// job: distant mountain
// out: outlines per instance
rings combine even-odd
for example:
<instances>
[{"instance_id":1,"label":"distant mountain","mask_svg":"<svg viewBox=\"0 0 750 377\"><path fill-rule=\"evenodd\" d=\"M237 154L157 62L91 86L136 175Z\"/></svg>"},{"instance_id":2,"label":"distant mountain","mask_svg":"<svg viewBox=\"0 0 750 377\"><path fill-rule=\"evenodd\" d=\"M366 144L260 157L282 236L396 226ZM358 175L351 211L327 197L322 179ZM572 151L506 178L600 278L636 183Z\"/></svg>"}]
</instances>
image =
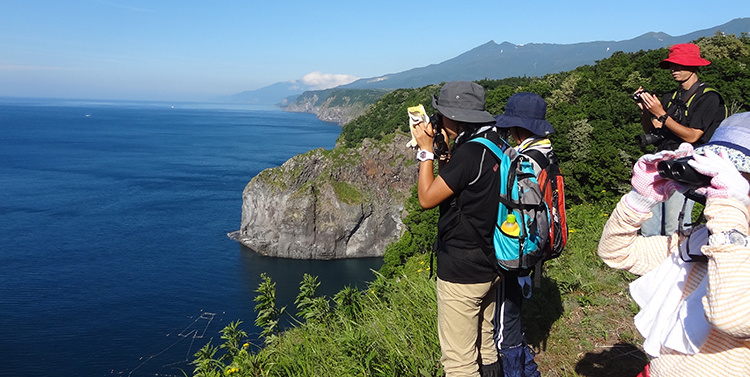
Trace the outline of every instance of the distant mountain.
<instances>
[{"instance_id":1,"label":"distant mountain","mask_svg":"<svg viewBox=\"0 0 750 377\"><path fill-rule=\"evenodd\" d=\"M298 96L304 92L312 89L312 87L303 84L295 80L291 81L279 82L256 90L246 91L232 95L226 96L219 99L224 102L254 104L265 105L278 105L286 106Z\"/></svg>"},{"instance_id":2,"label":"distant mountain","mask_svg":"<svg viewBox=\"0 0 750 377\"><path fill-rule=\"evenodd\" d=\"M343 89L391 89L420 87L445 81L460 80L500 79L508 77L536 76L570 70L608 57L616 51L630 52L655 49L714 35L716 31L738 35L744 32L750 33L750 18L738 18L722 25L676 37L660 32L650 32L629 40L621 41L601 41L572 44L557 44L535 43L517 45L507 42L497 44L493 41L488 42L454 58L441 63L377 77L362 79L337 87ZM286 82L281 82L255 90L242 92L218 99L225 102L289 106L298 96L312 88L303 84L298 79Z\"/></svg>"},{"instance_id":3,"label":"distant mountain","mask_svg":"<svg viewBox=\"0 0 750 377\"><path fill-rule=\"evenodd\" d=\"M413 88L455 80L503 79L508 77L537 76L571 70L582 65L593 64L597 61L609 57L615 51L632 52L662 48L675 44L689 42L701 37L713 36L717 31L738 36L743 32L750 33L750 18L739 18L722 25L676 37L660 32L651 32L626 41L603 41L569 44L542 44L533 43L522 45L517 45L507 42L497 44L492 41L477 47L452 59L439 63L398 73L358 80L337 88L362 89L385 88Z\"/></svg>"}]
</instances>

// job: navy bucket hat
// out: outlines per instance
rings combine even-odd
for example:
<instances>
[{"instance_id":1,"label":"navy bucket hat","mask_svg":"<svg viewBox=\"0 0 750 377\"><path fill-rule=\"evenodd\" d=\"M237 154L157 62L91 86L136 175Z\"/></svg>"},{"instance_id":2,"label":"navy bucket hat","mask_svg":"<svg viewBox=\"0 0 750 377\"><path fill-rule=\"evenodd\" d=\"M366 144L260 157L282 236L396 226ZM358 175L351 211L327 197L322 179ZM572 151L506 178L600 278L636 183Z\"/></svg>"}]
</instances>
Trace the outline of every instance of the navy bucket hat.
<instances>
[{"instance_id":1,"label":"navy bucket hat","mask_svg":"<svg viewBox=\"0 0 750 377\"><path fill-rule=\"evenodd\" d=\"M546 104L542 97L533 93L521 92L513 95L508 99L505 112L494 117L498 128L522 127L528 130L538 136L546 136L555 132L554 128L551 125L546 119Z\"/></svg>"}]
</instances>

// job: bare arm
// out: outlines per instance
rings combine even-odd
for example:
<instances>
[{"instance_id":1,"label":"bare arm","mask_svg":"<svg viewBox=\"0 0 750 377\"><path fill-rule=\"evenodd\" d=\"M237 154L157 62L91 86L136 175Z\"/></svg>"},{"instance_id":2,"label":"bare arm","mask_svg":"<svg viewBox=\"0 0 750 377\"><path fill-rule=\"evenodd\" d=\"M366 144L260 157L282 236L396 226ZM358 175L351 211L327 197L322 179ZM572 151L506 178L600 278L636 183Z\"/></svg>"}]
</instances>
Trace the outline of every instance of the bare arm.
<instances>
[{"instance_id":1,"label":"bare arm","mask_svg":"<svg viewBox=\"0 0 750 377\"><path fill-rule=\"evenodd\" d=\"M665 127L685 142L694 143L698 141L703 135L703 130L687 127L680 124L668 115L663 125L658 119L652 119L651 115L657 118L661 117L667 114L658 98L650 93L644 93L641 95L642 103L638 103L642 110L642 115L641 122L645 133L655 129Z\"/></svg>"},{"instance_id":2,"label":"bare arm","mask_svg":"<svg viewBox=\"0 0 750 377\"><path fill-rule=\"evenodd\" d=\"M438 205L443 201L453 195L453 191L439 175L436 179L433 172L433 160L428 160L419 162L418 194L419 202L422 207L426 209L432 208ZM432 139L433 131L430 124L420 123L416 125L415 139L417 140L418 147L432 153L433 149Z\"/></svg>"}]
</instances>

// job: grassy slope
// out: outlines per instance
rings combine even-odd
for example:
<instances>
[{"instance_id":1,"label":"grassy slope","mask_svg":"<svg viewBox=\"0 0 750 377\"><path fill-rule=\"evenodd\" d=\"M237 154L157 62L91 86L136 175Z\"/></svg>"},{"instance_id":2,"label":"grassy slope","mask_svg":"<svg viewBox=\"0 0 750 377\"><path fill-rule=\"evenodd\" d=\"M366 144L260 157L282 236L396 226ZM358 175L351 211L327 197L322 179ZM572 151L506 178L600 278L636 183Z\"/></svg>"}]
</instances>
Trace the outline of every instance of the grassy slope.
<instances>
[{"instance_id":1,"label":"grassy slope","mask_svg":"<svg viewBox=\"0 0 750 377\"><path fill-rule=\"evenodd\" d=\"M376 272L368 289L362 291L348 290L348 300L341 293L334 298L317 298L326 302L321 316L303 320L300 315L300 325L277 336L269 336L263 348L243 347L232 360L216 364L212 374L204 373L195 375L287 376L439 376L442 372L439 361L440 353L436 330L436 311L434 275L430 278L430 254L419 254L408 258L393 278L386 278ZM571 207L568 214L571 233L564 255L546 265L541 289L537 289L524 308L524 322L528 339L538 353L536 359L544 376L633 376L646 364L646 358L639 346L642 342L631 321L636 309L627 291L627 285L634 276L606 267L596 255L596 246L611 205L597 206L584 204Z\"/></svg>"}]
</instances>

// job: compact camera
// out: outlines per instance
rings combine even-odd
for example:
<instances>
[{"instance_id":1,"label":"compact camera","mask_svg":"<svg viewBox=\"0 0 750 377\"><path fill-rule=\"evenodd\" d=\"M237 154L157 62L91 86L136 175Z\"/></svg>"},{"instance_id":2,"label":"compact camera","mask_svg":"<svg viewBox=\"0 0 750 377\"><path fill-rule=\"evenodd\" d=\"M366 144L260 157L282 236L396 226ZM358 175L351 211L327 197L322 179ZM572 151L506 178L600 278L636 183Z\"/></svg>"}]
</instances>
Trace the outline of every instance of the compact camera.
<instances>
[{"instance_id":1,"label":"compact camera","mask_svg":"<svg viewBox=\"0 0 750 377\"><path fill-rule=\"evenodd\" d=\"M711 177L701 174L688 164L688 161L692 160L691 156L679 158L678 159L662 161L657 164L658 173L661 177L678 182L689 188L696 188L709 186L711 183Z\"/></svg>"},{"instance_id":2,"label":"compact camera","mask_svg":"<svg viewBox=\"0 0 750 377\"><path fill-rule=\"evenodd\" d=\"M633 100L637 102L642 102L642 97L641 99L642 94L647 93L651 94L651 93L645 90L643 90L633 94Z\"/></svg>"}]
</instances>

